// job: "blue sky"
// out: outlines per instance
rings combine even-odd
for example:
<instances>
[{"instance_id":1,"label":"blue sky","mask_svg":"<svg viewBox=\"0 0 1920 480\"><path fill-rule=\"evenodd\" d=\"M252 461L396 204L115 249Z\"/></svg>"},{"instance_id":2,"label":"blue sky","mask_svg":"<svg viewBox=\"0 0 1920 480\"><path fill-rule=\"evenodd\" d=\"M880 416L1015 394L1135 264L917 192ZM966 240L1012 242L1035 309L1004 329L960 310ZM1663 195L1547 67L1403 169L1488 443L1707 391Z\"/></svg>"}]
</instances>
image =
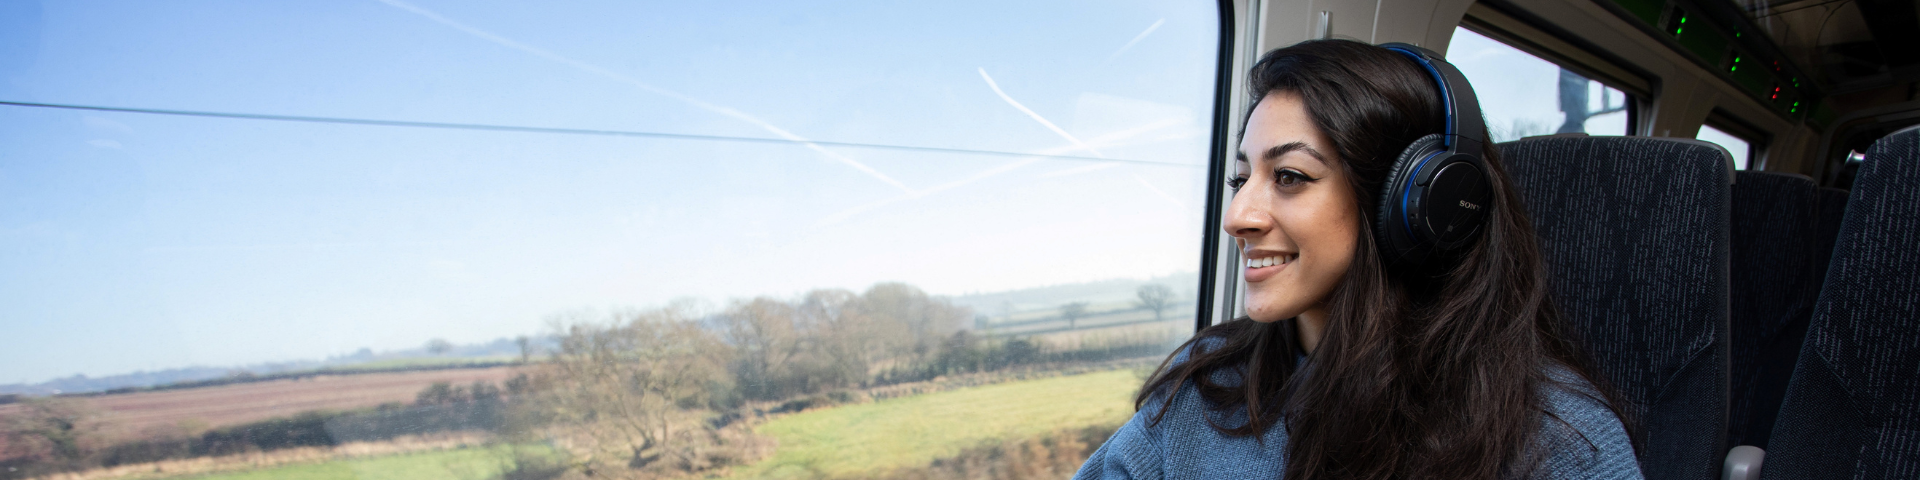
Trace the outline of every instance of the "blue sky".
<instances>
[{"instance_id":1,"label":"blue sky","mask_svg":"<svg viewBox=\"0 0 1920 480\"><path fill-rule=\"evenodd\" d=\"M419 346L432 337L468 343L541 331L545 318L697 298L716 305L734 298L905 281L943 295L1125 277L1140 278L1196 269L1218 20L1212 2L851 2L827 4L586 1L522 3L431 0L281 1L0 1L0 100L158 109L797 139L1143 160L1159 165L857 148L281 122L0 106L0 336L0 383L199 365L230 365ZM1450 57L1473 81L1495 130L1523 120L1557 126L1556 67L1468 32L1455 39ZM1591 133L1618 133L1618 114L1590 120Z\"/></svg>"},{"instance_id":2,"label":"blue sky","mask_svg":"<svg viewBox=\"0 0 1920 480\"><path fill-rule=\"evenodd\" d=\"M726 299L902 280L945 295L1194 270L1217 21L1209 2L728 3L360 1L0 1L0 100L142 108L820 140L1147 160L1165 165L848 148L278 122L0 106L0 333L0 383L195 365L228 365L417 346L436 336L462 343L536 332L552 314L661 304L675 298Z\"/></svg>"}]
</instances>

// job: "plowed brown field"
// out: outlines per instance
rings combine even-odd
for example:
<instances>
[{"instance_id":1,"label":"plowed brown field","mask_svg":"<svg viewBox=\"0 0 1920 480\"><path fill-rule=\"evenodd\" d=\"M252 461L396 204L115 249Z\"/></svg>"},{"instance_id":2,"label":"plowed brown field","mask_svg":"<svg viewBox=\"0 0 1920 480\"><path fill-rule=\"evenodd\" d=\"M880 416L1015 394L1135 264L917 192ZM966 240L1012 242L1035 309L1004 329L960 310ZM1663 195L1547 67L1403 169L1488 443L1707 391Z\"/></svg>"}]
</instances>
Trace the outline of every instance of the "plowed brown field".
<instances>
[{"instance_id":1,"label":"plowed brown field","mask_svg":"<svg viewBox=\"0 0 1920 480\"><path fill-rule=\"evenodd\" d=\"M96 396L84 399L104 414L101 419L107 428L132 432L159 425L176 425L185 421L200 422L202 426L217 427L291 415L310 410L339 410L372 407L386 402L412 402L419 391L436 382L451 382L458 385L481 381L497 383L512 376L515 367L496 367L483 369L461 369L317 376L295 380L288 379L199 388ZM19 404L0 405L0 416L11 414Z\"/></svg>"}]
</instances>

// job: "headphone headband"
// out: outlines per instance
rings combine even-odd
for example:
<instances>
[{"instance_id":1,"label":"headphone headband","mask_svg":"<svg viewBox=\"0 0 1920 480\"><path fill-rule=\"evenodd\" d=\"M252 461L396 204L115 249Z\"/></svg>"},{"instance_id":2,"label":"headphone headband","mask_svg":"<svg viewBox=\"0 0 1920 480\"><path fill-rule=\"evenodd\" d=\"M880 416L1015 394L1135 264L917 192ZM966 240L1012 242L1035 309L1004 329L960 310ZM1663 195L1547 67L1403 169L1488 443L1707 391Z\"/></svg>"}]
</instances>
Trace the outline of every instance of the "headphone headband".
<instances>
[{"instance_id":1,"label":"headphone headband","mask_svg":"<svg viewBox=\"0 0 1920 480\"><path fill-rule=\"evenodd\" d=\"M1383 44L1379 46L1408 56L1414 60L1434 78L1442 97L1447 119L1445 145L1457 153L1481 156L1486 142L1485 124L1482 118L1474 92L1464 75L1457 69L1434 52L1414 45L1398 42Z\"/></svg>"}]
</instances>

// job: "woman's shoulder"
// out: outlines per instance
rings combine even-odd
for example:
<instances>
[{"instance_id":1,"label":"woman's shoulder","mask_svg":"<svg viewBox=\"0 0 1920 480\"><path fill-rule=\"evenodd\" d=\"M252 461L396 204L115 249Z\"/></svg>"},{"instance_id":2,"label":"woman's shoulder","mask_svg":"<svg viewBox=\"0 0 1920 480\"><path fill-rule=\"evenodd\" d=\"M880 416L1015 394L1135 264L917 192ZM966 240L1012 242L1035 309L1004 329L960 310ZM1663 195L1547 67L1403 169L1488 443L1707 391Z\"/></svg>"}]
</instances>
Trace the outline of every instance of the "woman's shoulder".
<instances>
[{"instance_id":1,"label":"woman's shoulder","mask_svg":"<svg viewBox=\"0 0 1920 480\"><path fill-rule=\"evenodd\" d=\"M1593 383L1572 370L1561 366L1548 368L1547 381L1541 385L1540 396L1544 409L1539 440L1543 455L1535 478L1642 478L1630 438L1621 419Z\"/></svg>"},{"instance_id":2,"label":"woman's shoulder","mask_svg":"<svg viewBox=\"0 0 1920 480\"><path fill-rule=\"evenodd\" d=\"M1175 478L1278 478L1284 469L1287 440L1285 428L1277 424L1259 436L1228 436L1214 427L1244 424L1247 420L1243 409L1216 409L1203 399L1191 380L1170 388L1164 388L1148 396L1135 414L1087 460L1074 479ZM1168 368L1187 362L1194 348L1204 351L1221 346L1215 340L1198 339L1172 355ZM1215 384L1238 381L1239 369L1227 368L1211 372Z\"/></svg>"}]
</instances>

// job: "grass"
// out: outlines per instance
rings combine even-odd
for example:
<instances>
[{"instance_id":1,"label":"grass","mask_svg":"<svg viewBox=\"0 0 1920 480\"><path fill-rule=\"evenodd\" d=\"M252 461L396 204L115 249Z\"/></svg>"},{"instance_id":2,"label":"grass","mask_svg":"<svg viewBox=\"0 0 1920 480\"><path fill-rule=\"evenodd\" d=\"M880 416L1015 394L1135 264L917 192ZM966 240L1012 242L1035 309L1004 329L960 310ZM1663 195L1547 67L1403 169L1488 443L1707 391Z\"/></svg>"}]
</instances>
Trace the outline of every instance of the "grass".
<instances>
[{"instance_id":1,"label":"grass","mask_svg":"<svg viewBox=\"0 0 1920 480\"><path fill-rule=\"evenodd\" d=\"M992 442L1035 437L1060 430L1124 422L1132 413L1131 395L1141 382L1131 370L1125 369L982 386L806 412L777 419L757 428L760 433L777 438L779 445L772 458L737 470L729 478L750 479L825 478L880 473L891 469L924 466L936 459L955 456L964 449Z\"/></svg>"},{"instance_id":2,"label":"grass","mask_svg":"<svg viewBox=\"0 0 1920 480\"><path fill-rule=\"evenodd\" d=\"M176 477L180 480L442 480L476 480L497 477L512 456L506 447L475 447L458 449L331 461L320 463L288 465L255 470L190 477Z\"/></svg>"},{"instance_id":3,"label":"grass","mask_svg":"<svg viewBox=\"0 0 1920 480\"><path fill-rule=\"evenodd\" d=\"M760 426L758 432L776 438L779 445L771 459L736 469L728 479L828 478L882 473L893 469L925 466L936 459L954 457L966 449L990 443L1037 437L1059 431L1103 424L1116 425L1132 415L1131 396L1141 381L1130 368L981 386L810 411L782 417ZM476 447L470 448L340 460L189 477L174 477L180 480L474 480L497 477L512 456L507 447Z\"/></svg>"}]
</instances>

